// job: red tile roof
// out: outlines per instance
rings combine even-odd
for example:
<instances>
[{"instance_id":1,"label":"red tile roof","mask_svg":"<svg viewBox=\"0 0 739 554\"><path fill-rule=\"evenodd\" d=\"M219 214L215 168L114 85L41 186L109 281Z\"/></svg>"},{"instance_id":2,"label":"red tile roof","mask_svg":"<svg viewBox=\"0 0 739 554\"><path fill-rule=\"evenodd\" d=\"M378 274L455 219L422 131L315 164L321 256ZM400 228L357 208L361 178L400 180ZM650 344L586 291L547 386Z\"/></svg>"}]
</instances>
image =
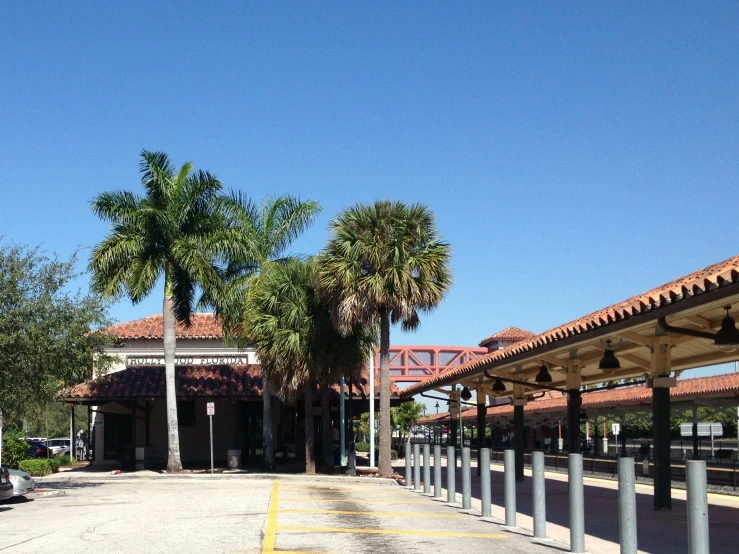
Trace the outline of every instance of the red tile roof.
<instances>
[{"instance_id":1,"label":"red tile roof","mask_svg":"<svg viewBox=\"0 0 739 554\"><path fill-rule=\"evenodd\" d=\"M258 366L250 365L242 365L222 366L179 366L175 368L176 393L178 397L245 397L261 395L261 373ZM78 384L63 391L60 395L60 400L86 400L131 399L147 397L166 397L164 366L137 366L109 374L103 377Z\"/></svg>"},{"instance_id":2,"label":"red tile roof","mask_svg":"<svg viewBox=\"0 0 739 554\"><path fill-rule=\"evenodd\" d=\"M677 386L670 389L670 396L672 401L704 397L739 398L739 372L716 376L678 380ZM651 404L652 389L645 386L634 386L600 391L584 392L582 396L582 409ZM552 411L565 411L567 406L567 399L565 394L552 391L546 391L544 396L528 402L523 411L538 413ZM504 405L488 407L487 412L488 417L513 415L513 407L510 403ZM421 421L430 421L448 419L449 413L431 415ZM469 420L476 419L476 409L464 410L462 417Z\"/></svg>"},{"instance_id":3,"label":"red tile roof","mask_svg":"<svg viewBox=\"0 0 739 554\"><path fill-rule=\"evenodd\" d=\"M122 340L141 339L163 339L163 317L161 313L143 318L110 326L104 331ZM178 322L176 339L223 339L223 334L220 320L211 313L197 313L191 315L191 325L188 329Z\"/></svg>"},{"instance_id":4,"label":"red tile roof","mask_svg":"<svg viewBox=\"0 0 739 554\"><path fill-rule=\"evenodd\" d=\"M221 365L217 366L176 366L176 393L178 397L238 397L261 396L262 382L260 365ZM129 399L166 396L164 366L135 366L67 388L60 393L59 399L63 401ZM365 376L354 380L354 396L369 396L369 385ZM399 389L391 382L391 397L398 398ZM331 386L335 395L339 394L339 384ZM379 396L379 382L376 378L375 393ZM345 393L348 395L348 385Z\"/></svg>"},{"instance_id":5,"label":"red tile roof","mask_svg":"<svg viewBox=\"0 0 739 554\"><path fill-rule=\"evenodd\" d=\"M479 369L487 367L494 362L504 360L571 337L578 336L645 313L654 312L673 304L701 295L707 295L718 289L739 284L739 255L733 257L662 285L651 290L542 333L530 339L518 342L461 365L451 370L425 380L402 391L401 396L406 398L435 387L453 383Z\"/></svg>"},{"instance_id":6,"label":"red tile roof","mask_svg":"<svg viewBox=\"0 0 739 554\"><path fill-rule=\"evenodd\" d=\"M479 346L483 347L494 341L515 342L532 338L537 334L517 327L512 326L504 329L488 337L480 342Z\"/></svg>"}]
</instances>

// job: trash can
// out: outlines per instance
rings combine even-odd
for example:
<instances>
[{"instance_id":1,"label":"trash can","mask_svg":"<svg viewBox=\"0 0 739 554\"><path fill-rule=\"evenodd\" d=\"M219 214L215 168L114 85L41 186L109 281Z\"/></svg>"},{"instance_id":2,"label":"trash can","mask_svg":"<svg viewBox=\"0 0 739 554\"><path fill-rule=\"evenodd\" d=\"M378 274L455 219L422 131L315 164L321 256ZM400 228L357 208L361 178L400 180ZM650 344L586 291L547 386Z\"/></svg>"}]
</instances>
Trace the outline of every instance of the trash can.
<instances>
[{"instance_id":1,"label":"trash can","mask_svg":"<svg viewBox=\"0 0 739 554\"><path fill-rule=\"evenodd\" d=\"M238 450L228 450L227 453L228 469L241 469L241 456L242 452L239 448Z\"/></svg>"}]
</instances>

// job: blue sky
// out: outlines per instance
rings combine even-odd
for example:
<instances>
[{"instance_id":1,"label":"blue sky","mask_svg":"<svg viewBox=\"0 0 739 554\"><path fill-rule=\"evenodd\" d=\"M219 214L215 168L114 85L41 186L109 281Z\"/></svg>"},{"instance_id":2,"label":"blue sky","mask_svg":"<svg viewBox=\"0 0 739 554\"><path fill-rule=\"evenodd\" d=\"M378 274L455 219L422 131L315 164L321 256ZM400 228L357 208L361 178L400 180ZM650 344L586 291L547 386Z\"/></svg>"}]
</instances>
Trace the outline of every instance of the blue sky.
<instances>
[{"instance_id":1,"label":"blue sky","mask_svg":"<svg viewBox=\"0 0 739 554\"><path fill-rule=\"evenodd\" d=\"M553 3L435 2L351 3L139 2L78 2L62 3L3 2L0 8L0 161L0 233L7 239L68 255L79 247L83 260L107 230L89 211L89 199L106 189L139 189L138 155L142 148L167 151L178 164L190 160L256 199L287 192L320 201L325 212L293 250L310 254L324 246L329 220L348 205L383 198L426 202L437 215L439 229L453 246L454 288L437 311L426 316L415 335L393 334L395 344L471 344L510 324L539 332L738 253L735 212L739 203L739 3ZM161 292L136 307L121 301L111 312L121 321L161 311Z\"/></svg>"}]
</instances>

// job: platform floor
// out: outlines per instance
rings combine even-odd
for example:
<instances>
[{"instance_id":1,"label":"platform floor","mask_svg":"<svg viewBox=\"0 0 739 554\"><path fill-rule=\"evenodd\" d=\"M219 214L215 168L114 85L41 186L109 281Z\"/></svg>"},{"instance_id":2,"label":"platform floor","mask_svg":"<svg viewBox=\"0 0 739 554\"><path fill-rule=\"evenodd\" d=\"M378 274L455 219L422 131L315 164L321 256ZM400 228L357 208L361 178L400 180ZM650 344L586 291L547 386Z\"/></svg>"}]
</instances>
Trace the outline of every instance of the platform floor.
<instances>
[{"instance_id":1,"label":"platform floor","mask_svg":"<svg viewBox=\"0 0 739 554\"><path fill-rule=\"evenodd\" d=\"M653 489L651 485L637 484L638 552L653 553L688 554L686 491L678 489L672 489L672 511L654 511L653 506ZM585 477L585 551L595 554L619 554L618 517L618 497L617 482L605 479ZM711 553L737 552L739 543L739 497L709 493L709 522L711 538ZM569 515L567 474L546 472L547 536L569 546ZM531 493L531 471L526 469L524 483L517 483L517 525L525 532L531 532L533 528ZM493 464L491 468L492 516L500 521L504 520L503 495L503 465ZM472 461L472 509L480 511L480 482L478 477L476 459ZM462 503L461 470L455 471L457 502ZM446 482L446 460L444 456L442 464L442 474L443 498L447 499ZM405 460L397 460L392 463L398 474L405 475ZM433 493L433 466L431 488Z\"/></svg>"}]
</instances>

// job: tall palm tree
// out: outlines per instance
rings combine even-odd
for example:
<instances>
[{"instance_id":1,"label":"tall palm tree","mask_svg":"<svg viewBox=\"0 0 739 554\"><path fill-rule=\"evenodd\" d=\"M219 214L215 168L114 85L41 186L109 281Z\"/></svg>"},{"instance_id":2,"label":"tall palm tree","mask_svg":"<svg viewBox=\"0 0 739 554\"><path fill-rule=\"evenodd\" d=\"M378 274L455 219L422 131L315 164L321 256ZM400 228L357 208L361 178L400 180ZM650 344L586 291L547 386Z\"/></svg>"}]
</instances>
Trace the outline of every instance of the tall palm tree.
<instances>
[{"instance_id":1,"label":"tall palm tree","mask_svg":"<svg viewBox=\"0 0 739 554\"><path fill-rule=\"evenodd\" d=\"M253 339L243 332L244 328L240 324L250 289L254 286L264 268L270 263L281 263L286 260L285 253L294 240L310 226L322 209L316 201L304 201L289 195L265 198L258 209L248 198L238 193L234 193L221 201L224 213L228 215L231 228L238 231L247 248L241 251L242 256L232 256L225 275L229 283L222 299L209 298L206 290L205 302L216 306L216 312L223 316L226 335L242 343L254 343ZM275 461L272 428L272 406L269 380L263 374L263 440L264 464L266 468L274 468Z\"/></svg>"},{"instance_id":2,"label":"tall palm tree","mask_svg":"<svg viewBox=\"0 0 739 554\"><path fill-rule=\"evenodd\" d=\"M182 467L180 456L175 381L176 323L190 326L190 316L197 288L217 290L221 288L221 266L228 252L244 256L240 244L225 232L226 220L220 212L218 201L223 184L207 171L193 171L192 163L185 163L177 170L164 152L141 152L140 171L144 197L128 191L112 191L99 194L91 203L94 214L111 224L111 230L104 240L93 249L89 262L89 269L92 274L92 290L108 298L128 297L135 305L152 293L159 280L163 276L163 336L165 363L168 441L167 471L180 471Z\"/></svg>"},{"instance_id":3,"label":"tall palm tree","mask_svg":"<svg viewBox=\"0 0 739 554\"><path fill-rule=\"evenodd\" d=\"M433 214L426 206L419 204L407 205L401 202L377 201L371 205L358 204L342 212L330 225L332 237L321 255L319 282L321 287L332 300L334 317L340 331L347 334L358 323L368 327L380 324L380 443L379 474L392 475L391 454L390 382L389 367L390 324L400 322L403 330L415 330L420 323L419 312L429 311L437 306L451 286L450 247L437 233Z\"/></svg>"},{"instance_id":4,"label":"tall palm tree","mask_svg":"<svg viewBox=\"0 0 739 554\"><path fill-rule=\"evenodd\" d=\"M313 417L313 401L316 382L338 366L351 375L359 371L371 346L370 338L359 328L343 337L334 329L328 309L317 294L315 285L316 265L313 260L304 261L292 259L283 264L268 264L258 280L251 287L243 318L244 331L253 339L265 377L282 398L302 389L304 395L306 436L306 473L315 473L315 447Z\"/></svg>"}]
</instances>

